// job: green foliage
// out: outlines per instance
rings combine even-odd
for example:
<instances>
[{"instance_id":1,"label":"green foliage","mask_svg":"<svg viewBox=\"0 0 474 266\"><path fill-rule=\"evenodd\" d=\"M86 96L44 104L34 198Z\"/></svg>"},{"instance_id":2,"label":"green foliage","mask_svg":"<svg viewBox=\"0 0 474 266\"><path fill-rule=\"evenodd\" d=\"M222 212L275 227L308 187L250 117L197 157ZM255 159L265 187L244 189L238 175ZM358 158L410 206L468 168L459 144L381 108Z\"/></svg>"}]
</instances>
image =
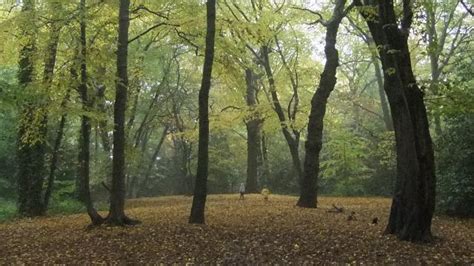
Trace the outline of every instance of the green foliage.
<instances>
[{"instance_id":1,"label":"green foliage","mask_svg":"<svg viewBox=\"0 0 474 266\"><path fill-rule=\"evenodd\" d=\"M322 179L321 181L322 191L330 192L339 195L361 195L366 194L362 183L369 178L372 171L366 166L365 162L369 153L367 140L356 135L352 132L344 130L326 131L325 144L323 150L321 165L321 173Z\"/></svg>"},{"instance_id":2,"label":"green foliage","mask_svg":"<svg viewBox=\"0 0 474 266\"><path fill-rule=\"evenodd\" d=\"M447 119L445 130L442 135L438 137L437 153L438 199L438 211L451 215L458 216L474 216L474 114L468 114Z\"/></svg>"},{"instance_id":3,"label":"green foliage","mask_svg":"<svg viewBox=\"0 0 474 266\"><path fill-rule=\"evenodd\" d=\"M0 198L0 222L1 222L12 219L16 216L17 212L16 210L16 206L15 202L11 201L3 200L5 199Z\"/></svg>"},{"instance_id":4,"label":"green foliage","mask_svg":"<svg viewBox=\"0 0 474 266\"><path fill-rule=\"evenodd\" d=\"M21 14L19 5L13 8L9 6L0 10L1 39L0 56L0 195L9 201L16 198L16 159L17 123L23 119L18 115L22 103L34 98L41 107L34 110L25 140L31 142L38 140L37 127L44 115L48 115L48 136L45 142L48 148L46 164L49 165L59 119L64 114L68 114L64 137L59 153L59 160L50 213L84 211L82 204L74 200L80 116L86 115L92 119L90 186L95 201L107 201L109 194L101 184L109 182L111 174L111 153L105 149L103 135L112 144L117 20L117 3L113 1L93 1L88 5L87 22L87 68L89 92L94 104L88 111L83 109L76 90L78 81L70 71L77 68L77 55L79 28L76 17L77 3L62 1L39 1L37 7L38 21ZM210 116L209 193L231 192L237 184L246 180L246 120L257 116L262 119L268 150L268 173L260 178L260 184L277 193L299 193L299 187L286 142L281 132L281 123L275 113L265 72L257 58L262 45L269 46L269 58L279 99L286 117L295 103L293 87L295 82L298 87L299 104L295 120L286 119L285 126L301 132L300 157L304 161L304 142L311 99L321 71L324 32L317 26L306 26L319 17L313 13L298 9L289 1L223 1L218 4L216 50L210 99ZM202 1L171 1L157 0L134 3L130 31L131 39L148 32L129 44L129 60L130 92L128 96L126 161L127 173L127 193L131 196L150 196L191 193L197 158L197 102L201 79L205 32L205 6ZM385 47L366 43L360 38L367 29L364 20L348 13L355 26L344 20L338 38L340 61L337 84L328 104L321 161L320 192L341 195L391 195L395 177L396 159L393 133L385 132L377 82L371 56ZM472 48L472 24L457 7L458 1L423 1L415 16L414 33L409 36L416 76L421 78L430 117L440 116L444 134L437 138L439 189L439 211L454 212L468 210L472 201L472 164L468 159L473 153L466 146L469 141L471 122L461 118L474 112ZM17 27L23 23L28 24L37 36L33 60L35 70L32 85L20 90L17 80L19 50L26 41ZM61 22L56 68L51 86L43 84L44 59L49 51L48 43L52 20ZM249 109L246 103L245 69L251 69L258 78L258 105ZM444 65L437 83L432 84L430 56L439 56L439 62ZM435 26L439 38L430 40L428 34L430 25L426 13L431 7L436 14ZM330 1L324 1L313 8L327 19L334 3ZM3 199L0 217L13 217L15 205ZM379 19L377 7L365 6L360 11L372 21ZM168 131L156 161L152 158L165 126ZM99 85L106 88L103 100L96 95ZM445 22L449 23L446 38L441 37ZM389 75L395 74L396 69L387 69ZM70 93L66 106L61 103ZM390 49L386 53L395 54L398 50ZM460 29L459 37L455 34Z\"/></svg>"},{"instance_id":5,"label":"green foliage","mask_svg":"<svg viewBox=\"0 0 474 266\"><path fill-rule=\"evenodd\" d=\"M84 212L87 210L85 209L84 204L76 200L72 199L64 199L60 201L56 201L52 202L50 207L48 211L48 214L72 214Z\"/></svg>"},{"instance_id":6,"label":"green foliage","mask_svg":"<svg viewBox=\"0 0 474 266\"><path fill-rule=\"evenodd\" d=\"M2 105L7 93L4 94L0 93L0 197L7 198L14 198L16 191L15 187L16 183L15 177L16 169L16 158L15 153L16 145L16 115L13 109L7 108L8 105ZM0 74L0 81L2 76Z\"/></svg>"}]
</instances>

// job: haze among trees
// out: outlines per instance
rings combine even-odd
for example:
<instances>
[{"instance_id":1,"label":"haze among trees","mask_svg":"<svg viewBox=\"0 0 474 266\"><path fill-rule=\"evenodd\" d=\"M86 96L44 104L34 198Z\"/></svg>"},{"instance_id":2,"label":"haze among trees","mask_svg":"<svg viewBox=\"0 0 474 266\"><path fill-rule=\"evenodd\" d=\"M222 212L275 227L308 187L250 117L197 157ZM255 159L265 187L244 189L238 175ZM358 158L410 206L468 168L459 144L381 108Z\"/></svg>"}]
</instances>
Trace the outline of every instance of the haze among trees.
<instances>
[{"instance_id":1,"label":"haze among trees","mask_svg":"<svg viewBox=\"0 0 474 266\"><path fill-rule=\"evenodd\" d=\"M0 17L0 236L8 240L0 248L0 262L34 263L109 262L225 263L352 262L385 263L473 263L474 213L474 159L473 6L466 0L421 0L233 1L229 0L143 1L136 0L96 1L21 0L0 2ZM90 236L110 241L96 249L81 246L52 253L51 244L72 247L60 236L67 232L81 243ZM436 249L402 252L409 243L432 243ZM33 256L30 237L47 252ZM137 251L133 240L146 238L143 250ZM245 197L240 201L238 194L242 183L245 187ZM121 252L111 247L119 242L126 246ZM69 221L56 221L59 214ZM333 248L325 250L323 241ZM33 227L25 227L30 218ZM398 250L391 258L389 250ZM18 249L22 240L26 248Z\"/></svg>"}]
</instances>

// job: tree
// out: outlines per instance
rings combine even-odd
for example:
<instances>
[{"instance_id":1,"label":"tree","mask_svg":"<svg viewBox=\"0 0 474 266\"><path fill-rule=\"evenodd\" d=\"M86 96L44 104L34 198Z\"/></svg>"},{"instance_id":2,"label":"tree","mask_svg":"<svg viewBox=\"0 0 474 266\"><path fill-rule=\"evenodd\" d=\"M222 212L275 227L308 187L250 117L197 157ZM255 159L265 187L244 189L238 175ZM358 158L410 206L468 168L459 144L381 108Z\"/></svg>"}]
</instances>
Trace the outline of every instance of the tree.
<instances>
[{"instance_id":1,"label":"tree","mask_svg":"<svg viewBox=\"0 0 474 266\"><path fill-rule=\"evenodd\" d=\"M45 170L44 165L46 144L45 146L45 136L47 132L47 118L46 111L37 100L32 99L30 98L23 103L21 109L18 133L18 140L17 154L19 166L18 177L18 211L20 215L29 216L38 216L44 213L42 193ZM24 45L21 48L20 52L18 76L18 81L25 94L34 93L33 87L34 85L34 54L36 51L36 45L37 31L35 23L36 12L34 0L28 0L23 2L21 13L21 32L25 39Z\"/></svg>"},{"instance_id":2,"label":"tree","mask_svg":"<svg viewBox=\"0 0 474 266\"><path fill-rule=\"evenodd\" d=\"M264 88L268 100L279 121L281 131L289 149L292 164L296 183L300 183L302 178L302 167L299 152L301 129L296 125L297 121L297 114L300 110L299 101L299 76L296 68L299 63L299 54L298 39L295 33L297 44L290 44L296 48L291 59L288 59L284 53L287 44L282 44L279 39L279 35L284 27L290 28L293 34L295 32L290 23L286 20L282 20L283 16L288 10L290 5L284 2L271 4L262 2L239 6L237 3L232 3L233 9L227 1L223 3L230 12L229 16L233 17L237 23L232 22L232 36L236 36L238 40L247 50L251 52L252 57L256 64L255 70L262 70L268 84L268 91ZM277 80L278 72L285 72L289 79L292 93L286 109L282 95L285 87L277 84ZM271 54L274 50L278 53L278 58L272 58ZM285 71L281 71L278 67L280 63ZM251 11L245 13L245 7L249 8ZM263 172L269 170L263 165ZM241 53L241 57L246 56Z\"/></svg>"},{"instance_id":3,"label":"tree","mask_svg":"<svg viewBox=\"0 0 474 266\"><path fill-rule=\"evenodd\" d=\"M208 152L209 144L209 113L208 109L209 95L211 84L212 71L214 55L215 32L216 28L215 24L216 18L216 0L208 0L206 4L207 10L207 19L206 42L205 55L201 87L199 94L199 133L198 156L198 162L194 192L194 194L189 223L196 223L201 224L205 223L204 213L207 194L208 160L209 156Z\"/></svg>"},{"instance_id":4,"label":"tree","mask_svg":"<svg viewBox=\"0 0 474 266\"><path fill-rule=\"evenodd\" d=\"M93 225L99 225L103 222L103 218L98 214L93 205L91 197L89 184L90 176L90 146L91 124L91 120L88 114L91 111L93 103L88 92L88 79L86 58L87 54L86 17L87 10L86 8L86 0L80 0L80 44L79 55L78 57L80 73L78 90L82 104L82 109L84 113L81 117L81 123L79 139L78 170L78 184L77 188L78 194L78 199L85 204L89 216Z\"/></svg>"},{"instance_id":5,"label":"tree","mask_svg":"<svg viewBox=\"0 0 474 266\"><path fill-rule=\"evenodd\" d=\"M119 22L118 33L117 56L116 67L117 65L116 80L116 93L114 107L114 122L113 145L113 157L112 180L109 214L105 223L116 225L136 224L138 221L128 218L125 214L124 208L125 202L125 114L127 103L128 75L128 35L130 21L129 14L130 0L121 0L119 7Z\"/></svg>"},{"instance_id":6,"label":"tree","mask_svg":"<svg viewBox=\"0 0 474 266\"><path fill-rule=\"evenodd\" d=\"M382 109L383 118L385 125L386 131L393 131L393 126L390 112L385 93L384 89L383 80L383 76L379 61L377 57L377 49L373 39L367 31L360 27L353 19L349 18L351 26L355 29L357 33L367 45L370 52L370 57L374 68L380 101Z\"/></svg>"},{"instance_id":7,"label":"tree","mask_svg":"<svg viewBox=\"0 0 474 266\"><path fill-rule=\"evenodd\" d=\"M325 48L326 62L321 76L319 85L315 92L311 101L311 109L308 122L308 128L307 139L305 145L305 156L303 178L301 184L300 196L297 203L298 207L317 208L317 180L319 173L319 154L322 148L323 126L323 122L326 110L327 101L336 84L336 71L339 64L338 52L336 48L336 43L339 26L342 20L352 7L352 5L344 9L346 0L338 0L335 5L332 16L329 21L321 23L326 27Z\"/></svg>"},{"instance_id":8,"label":"tree","mask_svg":"<svg viewBox=\"0 0 474 266\"><path fill-rule=\"evenodd\" d=\"M250 69L246 69L245 72L246 88L247 86L246 100L250 113L248 120L246 121L247 135L247 169L246 192L251 193L256 193L259 191L258 186L258 182L259 154L261 154L261 129L262 119L260 118L258 113L255 109L257 105L257 75Z\"/></svg>"},{"instance_id":9,"label":"tree","mask_svg":"<svg viewBox=\"0 0 474 266\"><path fill-rule=\"evenodd\" d=\"M384 88L388 98L391 110L396 139L397 161L397 177L389 221L385 232L389 234L396 234L401 240L418 241L428 241L432 240L431 223L435 205L435 188L436 182L434 168L434 156L427 115L422 92L418 86L412 68L408 43L408 37L413 17L411 0L404 0L399 26L393 1L365 1L363 5L360 1L356 1L360 13L366 21L372 36L378 48L384 74Z\"/></svg>"},{"instance_id":10,"label":"tree","mask_svg":"<svg viewBox=\"0 0 474 266\"><path fill-rule=\"evenodd\" d=\"M428 89L433 95L438 96L441 94L442 81L446 78L446 70L451 62L453 57L470 35L469 29L463 27L468 13L464 13L456 18L456 10L460 1L434 1L422 1L423 10L426 16L425 28L426 30L428 46L426 48L429 57L430 65L430 80L428 84ZM435 109L433 113L434 127L436 135L442 135L442 127L440 111Z\"/></svg>"}]
</instances>

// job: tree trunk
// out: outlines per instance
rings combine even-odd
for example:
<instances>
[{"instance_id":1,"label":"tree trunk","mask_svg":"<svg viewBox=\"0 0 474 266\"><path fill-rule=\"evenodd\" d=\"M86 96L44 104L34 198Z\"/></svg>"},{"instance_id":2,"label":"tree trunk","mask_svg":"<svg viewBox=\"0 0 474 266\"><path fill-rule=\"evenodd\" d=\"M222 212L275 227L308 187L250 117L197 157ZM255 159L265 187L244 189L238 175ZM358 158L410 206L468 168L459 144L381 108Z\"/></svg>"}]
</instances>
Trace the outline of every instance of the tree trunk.
<instances>
[{"instance_id":1,"label":"tree trunk","mask_svg":"<svg viewBox=\"0 0 474 266\"><path fill-rule=\"evenodd\" d=\"M99 128L100 137L102 142L103 150L109 154L111 149L110 146L110 142L108 134L107 118L105 118L100 120L98 124ZM105 94L106 86L101 84L97 86L96 90L97 102L97 107L99 112L103 115L107 117L107 109L105 105L106 100L105 98Z\"/></svg>"},{"instance_id":2,"label":"tree trunk","mask_svg":"<svg viewBox=\"0 0 474 266\"><path fill-rule=\"evenodd\" d=\"M203 69L203 73L201 87L199 94L199 135L198 158L198 162L196 180L194 190L193 202L189 219L189 223L205 224L205 220L204 213L207 194L208 161L209 129L209 121L208 106L209 94L211 86L212 69L214 56L216 9L216 0L208 0L206 5L207 7L207 27L206 40L205 57Z\"/></svg>"},{"instance_id":3,"label":"tree trunk","mask_svg":"<svg viewBox=\"0 0 474 266\"><path fill-rule=\"evenodd\" d=\"M371 60L372 60L377 81L379 95L381 103L382 110L385 127L387 131L393 131L393 124L390 112L385 93L384 88L383 76L379 62L375 53L376 52L371 50Z\"/></svg>"},{"instance_id":4,"label":"tree trunk","mask_svg":"<svg viewBox=\"0 0 474 266\"><path fill-rule=\"evenodd\" d=\"M34 101L29 99L24 103L20 112L17 149L18 164L18 211L20 215L30 217L42 215L44 210L43 206L42 193L43 183L45 171L44 165L45 157L45 149L47 126L46 110L38 106ZM33 59L33 55L36 49L36 39L37 35L35 21L35 5L33 0L28 0L23 2L21 14L21 31L26 41L24 45L20 50L19 61L18 80L20 87L27 91L33 79L34 64Z\"/></svg>"},{"instance_id":5,"label":"tree trunk","mask_svg":"<svg viewBox=\"0 0 474 266\"><path fill-rule=\"evenodd\" d=\"M301 185L301 192L296 206L308 208L317 208L317 181L319 173L319 155L322 147L323 127L323 123L326 110L327 101L336 84L336 71L339 64L338 52L336 46L337 33L339 28L340 23L344 16L344 10L345 0L338 0L334 9L332 17L326 26L325 48L326 62L320 78L320 83L311 101L311 109L309 117L307 139L305 145L305 155L303 179Z\"/></svg>"},{"instance_id":6,"label":"tree trunk","mask_svg":"<svg viewBox=\"0 0 474 266\"><path fill-rule=\"evenodd\" d=\"M135 224L139 222L126 217L124 209L125 205L125 117L125 113L127 105L128 75L128 45L129 15L130 0L120 0L117 54L116 94L114 106L114 121L113 144L113 158L112 181L110 201L109 214L106 221L109 225L118 225Z\"/></svg>"},{"instance_id":7,"label":"tree trunk","mask_svg":"<svg viewBox=\"0 0 474 266\"><path fill-rule=\"evenodd\" d=\"M380 1L372 6L378 8L379 21L374 21L367 17L366 21L378 47L382 47L379 51L384 72L385 83L384 87L390 104L396 140L397 158L397 177L392 205L388 224L385 233L396 234L399 239L411 241L428 241L432 240L431 227L431 222L434 210L435 198L435 174L434 157L427 116L423 98L423 94L416 83L411 64L408 46L408 34L411 24L413 15L409 1L404 1L403 12L403 18L398 26L392 1Z\"/></svg>"},{"instance_id":8,"label":"tree trunk","mask_svg":"<svg viewBox=\"0 0 474 266\"><path fill-rule=\"evenodd\" d=\"M246 192L251 193L258 193L258 177L259 155L261 147L260 140L261 142L261 136L260 132L261 124L261 120L258 113L255 110L257 104L256 95L257 91L255 79L255 75L252 70L246 69L245 73L246 75L247 92L246 99L248 107L250 112L249 117L247 122L246 120L247 134L247 169Z\"/></svg>"},{"instance_id":9,"label":"tree trunk","mask_svg":"<svg viewBox=\"0 0 474 266\"><path fill-rule=\"evenodd\" d=\"M300 157L299 156L299 133L293 136L290 131L285 115L284 111L279 100L278 95L276 90L276 86L271 67L269 56L269 48L266 46L262 46L261 50L262 56L262 61L268 81L270 89L270 93L274 109L279 119L281 127L282 132L288 145L290 152L294 169L297 174L296 180L298 184L301 184L303 174Z\"/></svg>"},{"instance_id":10,"label":"tree trunk","mask_svg":"<svg viewBox=\"0 0 474 266\"><path fill-rule=\"evenodd\" d=\"M53 150L51 155L51 159L49 173L46 190L44 196L44 211L46 211L49 205L50 200L53 189L54 183L55 175L57 168L59 156L59 151L61 146L62 140L64 133L64 126L65 128L67 114L63 113L60 120L56 134ZM69 88L61 104L61 108L64 109L69 101L70 92Z\"/></svg>"},{"instance_id":11,"label":"tree trunk","mask_svg":"<svg viewBox=\"0 0 474 266\"><path fill-rule=\"evenodd\" d=\"M78 169L78 199L85 204L89 216L93 225L98 225L103 222L103 218L98 214L93 205L91 197L89 184L90 174L90 145L91 123L89 116L86 114L81 115L81 124L79 140ZM87 69L86 58L87 54L86 39L86 23L85 19L86 13L86 5L85 0L80 0L80 49L79 53L80 69L80 80L78 89L82 103L82 109L85 113L91 111L92 103L88 96L87 75Z\"/></svg>"},{"instance_id":12,"label":"tree trunk","mask_svg":"<svg viewBox=\"0 0 474 266\"><path fill-rule=\"evenodd\" d=\"M148 166L145 171L143 181L137 190L137 196L141 195L140 193L140 189L147 186L149 177L150 176L159 153L166 137L168 132L168 126L167 124L164 128L161 136L157 146L156 147L148 165Z\"/></svg>"},{"instance_id":13,"label":"tree trunk","mask_svg":"<svg viewBox=\"0 0 474 266\"><path fill-rule=\"evenodd\" d=\"M261 145L260 152L259 156L260 158L259 162L261 162L261 175L260 177L262 186L264 187L268 186L268 182L270 175L270 170L268 156L267 139L264 131L262 129L261 136Z\"/></svg>"},{"instance_id":14,"label":"tree trunk","mask_svg":"<svg viewBox=\"0 0 474 266\"><path fill-rule=\"evenodd\" d=\"M48 180L47 181L47 186L45 191L43 204L44 212L46 212L48 207L50 198L52 193L54 183L54 179L57 166L59 151L63 135L64 128L66 121L66 114L64 113L61 117L56 136L52 153L51 158ZM56 64L57 50L60 35L61 25L57 22L53 22L51 26L50 37L48 48L48 55L46 56L44 70L43 82L49 87L51 83L53 78L54 70ZM68 89L64 98L61 104L61 108L64 109L69 99L70 90ZM52 8L56 7L53 4Z\"/></svg>"}]
</instances>

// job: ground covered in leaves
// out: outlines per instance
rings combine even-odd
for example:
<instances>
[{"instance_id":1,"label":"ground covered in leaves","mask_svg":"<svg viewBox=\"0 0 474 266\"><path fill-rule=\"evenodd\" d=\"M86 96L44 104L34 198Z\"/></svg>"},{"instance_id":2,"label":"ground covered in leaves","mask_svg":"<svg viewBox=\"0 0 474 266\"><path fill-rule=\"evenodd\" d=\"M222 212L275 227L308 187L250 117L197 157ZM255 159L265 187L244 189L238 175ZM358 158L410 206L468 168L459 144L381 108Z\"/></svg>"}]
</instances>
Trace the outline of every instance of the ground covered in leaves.
<instances>
[{"instance_id":1,"label":"ground covered in leaves","mask_svg":"<svg viewBox=\"0 0 474 266\"><path fill-rule=\"evenodd\" d=\"M461 220L435 216L432 229L437 237L434 243L421 245L398 241L395 237L382 235L388 216L390 200L379 198L346 198L324 197L319 199L319 209L303 209L295 207L296 197L271 195L268 201L264 201L261 195L247 195L245 200L239 202L238 195L213 195L208 197L206 215L207 225L191 225L187 223L192 198L182 196L134 200L127 203L127 212L132 217L140 219L143 223L134 227L115 228L105 227L87 229L88 219L86 215L57 216L30 220L26 219L0 224L0 264L11 263L41 264L64 263L144 263L249 264L261 263L296 264L328 263L409 264L474 264L474 219ZM345 213L329 213L332 204L344 207ZM347 217L351 211L356 212L356 220L348 222ZM374 217L380 218L378 225L370 225Z\"/></svg>"}]
</instances>

